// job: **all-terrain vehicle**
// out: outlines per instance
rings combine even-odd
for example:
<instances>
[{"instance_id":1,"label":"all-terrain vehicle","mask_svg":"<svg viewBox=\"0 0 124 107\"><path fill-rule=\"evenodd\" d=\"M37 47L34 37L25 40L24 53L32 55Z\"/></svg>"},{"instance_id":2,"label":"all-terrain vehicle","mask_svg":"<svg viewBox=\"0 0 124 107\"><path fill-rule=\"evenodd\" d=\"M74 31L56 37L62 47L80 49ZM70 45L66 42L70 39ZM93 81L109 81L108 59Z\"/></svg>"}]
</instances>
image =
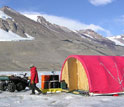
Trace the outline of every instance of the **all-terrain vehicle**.
<instances>
[{"instance_id":1,"label":"all-terrain vehicle","mask_svg":"<svg viewBox=\"0 0 124 107\"><path fill-rule=\"evenodd\" d=\"M11 92L14 92L16 89L18 91L25 90L26 87L29 87L30 83L30 81L26 75L28 74L26 73L22 76L24 77L13 75L9 76L3 75L0 76L0 90L4 91L7 90Z\"/></svg>"}]
</instances>

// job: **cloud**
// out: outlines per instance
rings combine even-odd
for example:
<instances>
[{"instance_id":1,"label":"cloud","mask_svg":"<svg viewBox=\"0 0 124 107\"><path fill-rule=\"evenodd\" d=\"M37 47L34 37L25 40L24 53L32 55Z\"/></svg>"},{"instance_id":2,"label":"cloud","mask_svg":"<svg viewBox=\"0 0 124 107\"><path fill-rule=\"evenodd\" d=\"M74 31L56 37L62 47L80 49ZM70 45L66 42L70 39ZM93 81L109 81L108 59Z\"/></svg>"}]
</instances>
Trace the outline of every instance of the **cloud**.
<instances>
[{"instance_id":1,"label":"cloud","mask_svg":"<svg viewBox=\"0 0 124 107\"><path fill-rule=\"evenodd\" d=\"M89 0L90 3L96 6L102 5L106 5L113 2L115 0Z\"/></svg>"},{"instance_id":2,"label":"cloud","mask_svg":"<svg viewBox=\"0 0 124 107\"><path fill-rule=\"evenodd\" d=\"M42 13L32 12L20 12L23 14L33 20L37 21L37 16L42 16L48 21L53 24L55 24L69 28L69 29L74 31L78 30L87 29L91 29L97 32L100 32L98 31L103 32L104 32L106 36L110 36L111 34L111 32L105 29L100 26L92 24L86 24L79 21L70 19L69 18L54 16L55 15L50 15Z\"/></svg>"}]
</instances>

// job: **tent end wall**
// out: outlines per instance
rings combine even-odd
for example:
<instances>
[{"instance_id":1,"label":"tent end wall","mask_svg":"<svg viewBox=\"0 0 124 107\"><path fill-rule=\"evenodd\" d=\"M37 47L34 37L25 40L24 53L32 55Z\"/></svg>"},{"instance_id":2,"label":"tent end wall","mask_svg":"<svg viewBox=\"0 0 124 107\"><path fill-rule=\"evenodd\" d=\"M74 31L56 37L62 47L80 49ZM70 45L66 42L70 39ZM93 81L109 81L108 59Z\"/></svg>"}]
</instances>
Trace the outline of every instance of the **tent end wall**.
<instances>
[{"instance_id":1,"label":"tent end wall","mask_svg":"<svg viewBox=\"0 0 124 107\"><path fill-rule=\"evenodd\" d=\"M85 70L82 64L78 59L71 57L72 58L68 58L65 63L64 62L63 68L61 72L61 80L65 80L65 83L66 81L68 87L70 91L74 90L78 90L89 91L89 87L88 80Z\"/></svg>"}]
</instances>

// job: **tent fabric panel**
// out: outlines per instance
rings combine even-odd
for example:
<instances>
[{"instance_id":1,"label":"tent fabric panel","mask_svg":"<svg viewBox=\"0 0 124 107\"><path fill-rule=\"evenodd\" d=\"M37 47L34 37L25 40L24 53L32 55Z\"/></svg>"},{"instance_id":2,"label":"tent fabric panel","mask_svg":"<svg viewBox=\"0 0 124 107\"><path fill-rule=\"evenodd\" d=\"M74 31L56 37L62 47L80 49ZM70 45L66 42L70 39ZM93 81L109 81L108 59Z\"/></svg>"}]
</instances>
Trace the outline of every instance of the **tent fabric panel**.
<instances>
[{"instance_id":1,"label":"tent fabric panel","mask_svg":"<svg viewBox=\"0 0 124 107\"><path fill-rule=\"evenodd\" d=\"M115 59L120 57L118 56L80 56L80 61L81 59L83 63L85 63L87 70L86 68L86 72L88 72L90 80L90 92L97 93L108 93L119 92L124 91L123 88L124 86L122 82L120 85L119 79L123 81L121 78L123 73L121 73L120 67L118 67L117 65L117 61ZM119 62L121 61L121 63L118 64L120 65L118 66L123 66L122 68L124 68L124 63L122 62L124 62L124 57L119 58L122 59L123 59L123 60L120 60Z\"/></svg>"},{"instance_id":2,"label":"tent fabric panel","mask_svg":"<svg viewBox=\"0 0 124 107\"><path fill-rule=\"evenodd\" d=\"M122 84L123 82L124 84L124 80L123 81L124 78L124 59L122 57L118 56L119 57L114 57L115 63L116 61L117 68L115 68L120 70L120 71L121 78L119 79L123 80Z\"/></svg>"}]
</instances>

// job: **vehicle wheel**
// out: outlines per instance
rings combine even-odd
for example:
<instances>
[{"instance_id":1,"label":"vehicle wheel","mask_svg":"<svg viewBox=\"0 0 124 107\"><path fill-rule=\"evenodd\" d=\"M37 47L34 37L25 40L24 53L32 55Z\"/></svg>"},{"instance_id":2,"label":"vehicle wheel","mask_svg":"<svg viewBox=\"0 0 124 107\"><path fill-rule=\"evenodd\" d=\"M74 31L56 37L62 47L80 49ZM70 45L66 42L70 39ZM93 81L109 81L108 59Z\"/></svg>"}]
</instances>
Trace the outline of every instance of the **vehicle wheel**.
<instances>
[{"instance_id":1,"label":"vehicle wheel","mask_svg":"<svg viewBox=\"0 0 124 107\"><path fill-rule=\"evenodd\" d=\"M28 85L29 89L32 89L31 83L29 81Z\"/></svg>"},{"instance_id":2,"label":"vehicle wheel","mask_svg":"<svg viewBox=\"0 0 124 107\"><path fill-rule=\"evenodd\" d=\"M7 87L8 91L13 92L16 90L16 85L13 83L9 83Z\"/></svg>"},{"instance_id":3,"label":"vehicle wheel","mask_svg":"<svg viewBox=\"0 0 124 107\"><path fill-rule=\"evenodd\" d=\"M25 90L26 86L27 85L23 85L23 90Z\"/></svg>"},{"instance_id":4,"label":"vehicle wheel","mask_svg":"<svg viewBox=\"0 0 124 107\"><path fill-rule=\"evenodd\" d=\"M0 82L0 90L5 91L6 89L6 83L4 82Z\"/></svg>"},{"instance_id":5,"label":"vehicle wheel","mask_svg":"<svg viewBox=\"0 0 124 107\"><path fill-rule=\"evenodd\" d=\"M25 85L21 83L18 83L16 86L16 90L19 91L24 90L25 89Z\"/></svg>"}]
</instances>

